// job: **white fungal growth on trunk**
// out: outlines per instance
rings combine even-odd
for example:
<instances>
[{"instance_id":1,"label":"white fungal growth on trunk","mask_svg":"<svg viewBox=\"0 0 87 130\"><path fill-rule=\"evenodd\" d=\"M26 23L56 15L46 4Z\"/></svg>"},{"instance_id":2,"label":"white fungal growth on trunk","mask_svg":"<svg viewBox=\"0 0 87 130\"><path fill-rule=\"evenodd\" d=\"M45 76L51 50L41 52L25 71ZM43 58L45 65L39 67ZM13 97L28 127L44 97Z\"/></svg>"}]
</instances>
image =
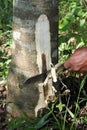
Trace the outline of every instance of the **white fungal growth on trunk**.
<instances>
[{"instance_id":1,"label":"white fungal growth on trunk","mask_svg":"<svg viewBox=\"0 0 87 130\"><path fill-rule=\"evenodd\" d=\"M39 69L39 73L42 73L43 64L44 64L46 68L44 69L49 70L50 69L51 57L51 51L50 36L50 30L49 21L46 15L42 14L43 15L40 15L37 21L36 26L35 36L36 44L37 58L37 64ZM43 55L42 57L43 53L45 58L43 59ZM45 64L44 61L42 60L45 60Z\"/></svg>"},{"instance_id":2,"label":"white fungal growth on trunk","mask_svg":"<svg viewBox=\"0 0 87 130\"><path fill-rule=\"evenodd\" d=\"M15 40L19 40L21 35L21 33L17 31L14 31L13 33L13 37Z\"/></svg>"}]
</instances>

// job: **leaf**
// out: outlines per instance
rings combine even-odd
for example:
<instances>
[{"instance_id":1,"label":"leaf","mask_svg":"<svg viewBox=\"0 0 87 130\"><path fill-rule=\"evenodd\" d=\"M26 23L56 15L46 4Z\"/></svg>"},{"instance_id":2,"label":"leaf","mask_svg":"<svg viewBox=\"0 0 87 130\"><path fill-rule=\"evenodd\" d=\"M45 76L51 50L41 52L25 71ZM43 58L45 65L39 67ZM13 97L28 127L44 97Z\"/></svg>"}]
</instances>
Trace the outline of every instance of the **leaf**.
<instances>
[{"instance_id":1,"label":"leaf","mask_svg":"<svg viewBox=\"0 0 87 130\"><path fill-rule=\"evenodd\" d=\"M59 29L63 29L68 23L69 22L65 19L62 20L64 21L59 22Z\"/></svg>"},{"instance_id":2,"label":"leaf","mask_svg":"<svg viewBox=\"0 0 87 130\"><path fill-rule=\"evenodd\" d=\"M23 117L25 120L29 120L29 117L27 113L25 112L23 112Z\"/></svg>"},{"instance_id":3,"label":"leaf","mask_svg":"<svg viewBox=\"0 0 87 130\"><path fill-rule=\"evenodd\" d=\"M14 130L16 128L15 125L15 121L14 120L10 120L12 121L8 123L8 129L10 130Z\"/></svg>"},{"instance_id":4,"label":"leaf","mask_svg":"<svg viewBox=\"0 0 87 130\"><path fill-rule=\"evenodd\" d=\"M47 120L47 119L51 114L52 112L50 110L50 112L43 116L40 120L36 125L35 127L36 129L40 129L42 127L50 121L50 119Z\"/></svg>"},{"instance_id":5,"label":"leaf","mask_svg":"<svg viewBox=\"0 0 87 130\"><path fill-rule=\"evenodd\" d=\"M80 108L80 107L78 103L76 101L75 104L76 108L79 112Z\"/></svg>"},{"instance_id":6,"label":"leaf","mask_svg":"<svg viewBox=\"0 0 87 130\"><path fill-rule=\"evenodd\" d=\"M71 21L75 18L73 18L73 14L72 13L68 13L65 17L66 19Z\"/></svg>"},{"instance_id":7,"label":"leaf","mask_svg":"<svg viewBox=\"0 0 87 130\"><path fill-rule=\"evenodd\" d=\"M81 90L84 86L85 82L87 78L87 74L83 79L80 86L80 90L78 91L82 91Z\"/></svg>"},{"instance_id":8,"label":"leaf","mask_svg":"<svg viewBox=\"0 0 87 130\"><path fill-rule=\"evenodd\" d=\"M85 23L85 19L81 19L83 20L80 20L80 27L82 27Z\"/></svg>"},{"instance_id":9,"label":"leaf","mask_svg":"<svg viewBox=\"0 0 87 130\"><path fill-rule=\"evenodd\" d=\"M58 105L59 111L61 112L63 108L63 105L61 101L60 102Z\"/></svg>"},{"instance_id":10,"label":"leaf","mask_svg":"<svg viewBox=\"0 0 87 130\"><path fill-rule=\"evenodd\" d=\"M68 112L72 118L75 118L75 115L67 108L66 108Z\"/></svg>"},{"instance_id":11,"label":"leaf","mask_svg":"<svg viewBox=\"0 0 87 130\"><path fill-rule=\"evenodd\" d=\"M83 119L83 121L86 125L87 123L87 119L86 115Z\"/></svg>"}]
</instances>

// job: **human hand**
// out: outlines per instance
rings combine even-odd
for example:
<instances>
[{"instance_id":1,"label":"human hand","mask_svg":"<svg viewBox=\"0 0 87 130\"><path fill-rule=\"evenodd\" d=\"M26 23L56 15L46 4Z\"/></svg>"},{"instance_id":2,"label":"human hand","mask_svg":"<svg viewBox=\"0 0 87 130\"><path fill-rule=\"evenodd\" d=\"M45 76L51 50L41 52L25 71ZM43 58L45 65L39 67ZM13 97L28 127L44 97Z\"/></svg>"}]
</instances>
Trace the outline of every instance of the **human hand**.
<instances>
[{"instance_id":1,"label":"human hand","mask_svg":"<svg viewBox=\"0 0 87 130\"><path fill-rule=\"evenodd\" d=\"M80 48L76 49L76 50L67 61L65 61L64 65L65 69L66 69L70 71L76 71L83 72L87 72L87 47L84 47Z\"/></svg>"}]
</instances>

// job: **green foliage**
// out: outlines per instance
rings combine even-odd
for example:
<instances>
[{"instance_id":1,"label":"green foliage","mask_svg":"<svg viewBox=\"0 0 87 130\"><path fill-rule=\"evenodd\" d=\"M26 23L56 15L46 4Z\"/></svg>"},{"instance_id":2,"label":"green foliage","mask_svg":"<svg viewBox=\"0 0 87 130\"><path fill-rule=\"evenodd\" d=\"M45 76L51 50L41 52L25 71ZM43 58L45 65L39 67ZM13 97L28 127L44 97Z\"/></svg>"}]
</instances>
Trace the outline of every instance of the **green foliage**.
<instances>
[{"instance_id":1,"label":"green foliage","mask_svg":"<svg viewBox=\"0 0 87 130\"><path fill-rule=\"evenodd\" d=\"M51 115L52 111L51 111L49 112L43 116L43 117L39 119L40 118L36 119L33 119L29 118L27 114L25 113L24 112L24 116L21 118L12 119L8 124L8 130L13 130L18 128L20 130L36 130L43 129L43 125L44 126L51 120L47 118Z\"/></svg>"},{"instance_id":2,"label":"green foliage","mask_svg":"<svg viewBox=\"0 0 87 130\"><path fill-rule=\"evenodd\" d=\"M5 1L1 0L0 3L0 33L2 31L3 34L3 31L6 31L6 29L10 29L11 28L12 20L12 0L3 0Z\"/></svg>"},{"instance_id":3,"label":"green foliage","mask_svg":"<svg viewBox=\"0 0 87 130\"><path fill-rule=\"evenodd\" d=\"M60 8L59 17L59 62L63 62L73 53L75 49L80 47L85 46L87 45L87 40L86 36L87 32L87 8L84 0L71 0L63 1L65 0L60 0L59 10ZM82 123L83 123L87 124L87 118L83 117L78 118L78 114L80 111L80 104L85 101L87 102L87 94L83 89L86 78L86 76L82 81L80 87L77 100L75 103L75 110L74 114L67 106L66 109L66 110L71 117L72 118L72 122L69 127L70 130L75 130L76 128L76 124L78 121L78 120L82 119ZM64 126L65 122L63 123L62 123L64 127L62 127L65 129L67 129L66 126ZM83 99L81 96L83 90ZM63 130L62 128L60 129Z\"/></svg>"},{"instance_id":4,"label":"green foliage","mask_svg":"<svg viewBox=\"0 0 87 130\"><path fill-rule=\"evenodd\" d=\"M7 79L8 69L9 71L9 66L11 59L9 53L11 47L12 39L12 0L7 0L3 1L1 0L0 3L0 77L1 77L5 80Z\"/></svg>"},{"instance_id":5,"label":"green foliage","mask_svg":"<svg viewBox=\"0 0 87 130\"><path fill-rule=\"evenodd\" d=\"M9 65L11 61L11 57L10 57L9 53L11 50L10 51L11 45L11 32L7 34L6 33L6 38L8 35L9 38L3 41L6 42L2 44L0 48L0 77L2 77L4 79L8 78L7 77L8 72L9 68ZM4 35L3 36L4 38Z\"/></svg>"},{"instance_id":6,"label":"green foliage","mask_svg":"<svg viewBox=\"0 0 87 130\"><path fill-rule=\"evenodd\" d=\"M59 12L60 10L59 15L59 61L63 61L67 59L75 49L79 47L86 46L87 44L87 40L86 36L87 32L87 8L86 4L84 0L71 0L63 1L65 0L60 0L59 3ZM63 58L60 57L64 56L63 57Z\"/></svg>"},{"instance_id":7,"label":"green foliage","mask_svg":"<svg viewBox=\"0 0 87 130\"><path fill-rule=\"evenodd\" d=\"M87 125L87 116L83 116L85 117L81 117L81 121Z\"/></svg>"}]
</instances>

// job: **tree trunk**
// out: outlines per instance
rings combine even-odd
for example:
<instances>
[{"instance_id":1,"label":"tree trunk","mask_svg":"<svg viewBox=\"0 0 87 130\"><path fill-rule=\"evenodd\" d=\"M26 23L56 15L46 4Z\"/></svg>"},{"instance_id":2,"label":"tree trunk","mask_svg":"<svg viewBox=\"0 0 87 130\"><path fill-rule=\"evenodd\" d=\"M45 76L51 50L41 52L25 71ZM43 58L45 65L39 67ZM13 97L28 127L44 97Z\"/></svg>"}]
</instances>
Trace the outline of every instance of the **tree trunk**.
<instances>
[{"instance_id":1,"label":"tree trunk","mask_svg":"<svg viewBox=\"0 0 87 130\"><path fill-rule=\"evenodd\" d=\"M58 15L58 11L57 9L58 5L57 0L14 0L13 7L13 39L12 56L12 60L10 69L8 77L8 102L7 111L13 116L22 116L23 112L27 112L28 116L34 117L35 115L35 110L38 111L37 109L37 105L40 101L41 97L42 98L40 107L42 108L46 107L46 103L44 101L44 91L42 83L44 81L45 77L43 73L49 70L50 68L50 62L57 63L57 58L58 60L57 53L57 42L58 30L57 32L58 25L58 21L57 19ZM32 81L32 82L25 85L24 83L29 77ZM31 78L40 74L43 74L39 76L41 77L39 78L35 78L34 79ZM40 93L41 91L42 95Z\"/></svg>"}]
</instances>

